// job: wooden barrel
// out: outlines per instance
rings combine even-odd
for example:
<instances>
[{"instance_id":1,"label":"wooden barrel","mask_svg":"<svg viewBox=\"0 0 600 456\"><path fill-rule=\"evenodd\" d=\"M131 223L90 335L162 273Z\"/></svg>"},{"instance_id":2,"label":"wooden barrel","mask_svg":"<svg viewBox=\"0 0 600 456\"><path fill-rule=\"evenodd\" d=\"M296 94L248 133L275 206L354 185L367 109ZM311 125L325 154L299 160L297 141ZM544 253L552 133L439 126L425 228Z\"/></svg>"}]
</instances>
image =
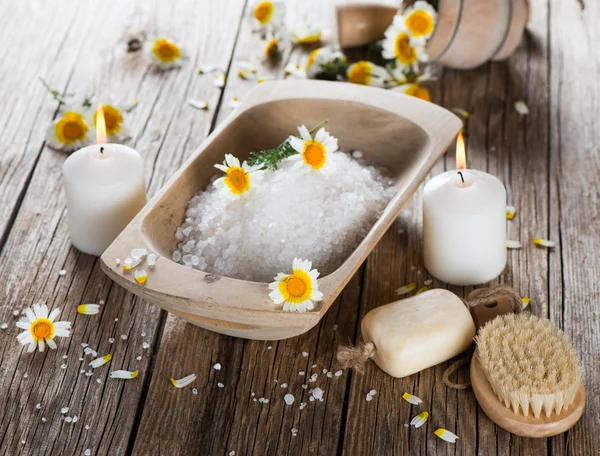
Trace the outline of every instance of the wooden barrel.
<instances>
[{"instance_id":1,"label":"wooden barrel","mask_svg":"<svg viewBox=\"0 0 600 456\"><path fill-rule=\"evenodd\" d=\"M448 67L465 69L477 67L489 60L500 60L508 57L513 53L520 41L528 18L528 0L439 0L437 27L427 45L427 50L432 61L436 61ZM396 7L384 5L351 3L337 7L338 36L340 44L343 48L364 45L381 39L397 11Z\"/></svg>"}]
</instances>

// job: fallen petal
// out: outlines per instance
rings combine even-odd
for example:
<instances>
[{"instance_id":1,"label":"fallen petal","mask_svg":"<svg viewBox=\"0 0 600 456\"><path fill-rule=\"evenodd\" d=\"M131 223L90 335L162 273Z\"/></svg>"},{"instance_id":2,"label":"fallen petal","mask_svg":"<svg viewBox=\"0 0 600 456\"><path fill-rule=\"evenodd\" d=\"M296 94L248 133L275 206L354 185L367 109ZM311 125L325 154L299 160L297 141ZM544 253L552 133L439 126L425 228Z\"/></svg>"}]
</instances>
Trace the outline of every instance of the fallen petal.
<instances>
[{"instance_id":1,"label":"fallen petal","mask_svg":"<svg viewBox=\"0 0 600 456\"><path fill-rule=\"evenodd\" d=\"M451 432L445 429L441 428L440 428L433 432L437 436L441 439L448 442L453 443L455 443L457 439L458 441L458 436Z\"/></svg>"},{"instance_id":2,"label":"fallen petal","mask_svg":"<svg viewBox=\"0 0 600 456\"><path fill-rule=\"evenodd\" d=\"M414 405L419 405L423 402L422 401L419 397L413 395L406 392L404 394L403 392L402 398L408 402Z\"/></svg>"}]
</instances>

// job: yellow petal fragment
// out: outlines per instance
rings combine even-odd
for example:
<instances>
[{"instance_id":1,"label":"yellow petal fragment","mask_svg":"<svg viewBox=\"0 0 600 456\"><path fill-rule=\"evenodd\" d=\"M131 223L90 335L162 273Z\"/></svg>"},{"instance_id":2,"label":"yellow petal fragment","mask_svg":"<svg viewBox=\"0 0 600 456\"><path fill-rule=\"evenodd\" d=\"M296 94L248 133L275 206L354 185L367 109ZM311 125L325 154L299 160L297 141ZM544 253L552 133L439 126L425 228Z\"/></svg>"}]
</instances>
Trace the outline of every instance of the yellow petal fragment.
<instances>
[{"instance_id":1,"label":"yellow petal fragment","mask_svg":"<svg viewBox=\"0 0 600 456\"><path fill-rule=\"evenodd\" d=\"M129 271L133 269L138 266L141 262L143 260L140 258L125 258L124 262L122 267L124 271Z\"/></svg>"},{"instance_id":2,"label":"yellow petal fragment","mask_svg":"<svg viewBox=\"0 0 600 456\"><path fill-rule=\"evenodd\" d=\"M416 284L413 282L399 288L395 290L396 294L401 295L407 294L407 293L411 292L416 289Z\"/></svg>"},{"instance_id":3,"label":"yellow petal fragment","mask_svg":"<svg viewBox=\"0 0 600 456\"><path fill-rule=\"evenodd\" d=\"M533 241L534 244L537 245L549 248L555 247L556 246L555 242L554 242L550 240L539 238L534 238Z\"/></svg>"},{"instance_id":4,"label":"yellow petal fragment","mask_svg":"<svg viewBox=\"0 0 600 456\"><path fill-rule=\"evenodd\" d=\"M97 358L90 362L89 365L90 367L95 368L99 367L107 363L112 359L112 354L108 354L102 357L98 358Z\"/></svg>"},{"instance_id":5,"label":"yellow petal fragment","mask_svg":"<svg viewBox=\"0 0 600 456\"><path fill-rule=\"evenodd\" d=\"M522 297L523 309L527 308L530 302L530 298L528 297Z\"/></svg>"},{"instance_id":6,"label":"yellow petal fragment","mask_svg":"<svg viewBox=\"0 0 600 456\"><path fill-rule=\"evenodd\" d=\"M515 216L516 212L516 208L513 206L507 206L506 209L506 217L508 220L512 220Z\"/></svg>"},{"instance_id":7,"label":"yellow petal fragment","mask_svg":"<svg viewBox=\"0 0 600 456\"><path fill-rule=\"evenodd\" d=\"M461 108L455 107L456 108L452 108L451 111L460 116L464 118L464 119L468 119L470 117L470 113L467 111Z\"/></svg>"},{"instance_id":8,"label":"yellow petal fragment","mask_svg":"<svg viewBox=\"0 0 600 456\"><path fill-rule=\"evenodd\" d=\"M429 414L427 411L425 411L416 416L411 420L410 425L412 425L416 428L420 427L427 421Z\"/></svg>"},{"instance_id":9,"label":"yellow petal fragment","mask_svg":"<svg viewBox=\"0 0 600 456\"><path fill-rule=\"evenodd\" d=\"M439 428L433 433L441 439L448 442L453 443L455 443L457 439L458 441L458 436L451 432L447 430L442 428Z\"/></svg>"},{"instance_id":10,"label":"yellow petal fragment","mask_svg":"<svg viewBox=\"0 0 600 456\"><path fill-rule=\"evenodd\" d=\"M408 402L414 405L419 405L423 402L422 401L419 397L413 395L406 392L404 394L403 392L402 398Z\"/></svg>"},{"instance_id":11,"label":"yellow petal fragment","mask_svg":"<svg viewBox=\"0 0 600 456\"><path fill-rule=\"evenodd\" d=\"M425 285L421 286L418 290L416 294L419 294L427 291L430 289L426 286Z\"/></svg>"},{"instance_id":12,"label":"yellow petal fragment","mask_svg":"<svg viewBox=\"0 0 600 456\"><path fill-rule=\"evenodd\" d=\"M195 381L197 377L195 374L192 374L177 380L177 379L172 378L170 379L172 384L177 388L182 388L190 384L194 381Z\"/></svg>"},{"instance_id":13,"label":"yellow petal fragment","mask_svg":"<svg viewBox=\"0 0 600 456\"><path fill-rule=\"evenodd\" d=\"M81 314L88 315L94 315L99 313L99 305L97 304L79 304L77 308L77 312Z\"/></svg>"},{"instance_id":14,"label":"yellow petal fragment","mask_svg":"<svg viewBox=\"0 0 600 456\"><path fill-rule=\"evenodd\" d=\"M515 240L507 240L506 243L506 247L510 249L520 249L522 246L520 242Z\"/></svg>"},{"instance_id":15,"label":"yellow petal fragment","mask_svg":"<svg viewBox=\"0 0 600 456\"><path fill-rule=\"evenodd\" d=\"M147 278L147 274L145 270L143 269L139 269L141 270L136 270L134 273L134 277L137 283L138 282L139 284L143 284L146 282Z\"/></svg>"}]
</instances>

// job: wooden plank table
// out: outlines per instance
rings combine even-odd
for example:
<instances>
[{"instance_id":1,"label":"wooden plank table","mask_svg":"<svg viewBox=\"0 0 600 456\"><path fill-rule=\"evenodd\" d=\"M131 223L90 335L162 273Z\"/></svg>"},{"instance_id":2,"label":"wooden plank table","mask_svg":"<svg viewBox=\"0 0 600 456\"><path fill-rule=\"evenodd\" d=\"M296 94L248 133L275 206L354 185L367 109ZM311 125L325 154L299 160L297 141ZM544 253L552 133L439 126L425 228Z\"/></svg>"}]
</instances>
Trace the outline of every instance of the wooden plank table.
<instances>
[{"instance_id":1,"label":"wooden plank table","mask_svg":"<svg viewBox=\"0 0 600 456\"><path fill-rule=\"evenodd\" d=\"M531 312L549 317L565 331L581 357L588 394L584 418L570 432L548 439L523 439L499 429L479 410L472 392L448 390L440 380L446 363L404 379L393 379L371 364L363 376L349 371L329 379L322 370L336 372L335 350L340 343L358 340L360 318L371 309L395 299L394 289L413 280L420 285L429 277L422 264L420 192L415 196L319 325L300 337L278 342L243 341L193 327L124 291L102 275L97 258L81 254L70 246L60 172L65 155L46 147L45 130L59 108L37 80L40 76L65 92L141 102L127 119L134 136L131 144L144 155L149 194L154 194L210 131L231 112L230 99L245 96L255 83L236 78L239 60L257 62L261 75L282 78L285 62L304 62L306 50L287 48L280 66L261 65L258 40L247 18L250 5L244 0L98 1L0 2L3 20L0 54L0 126L0 284L0 322L9 326L0 330L0 454L85 454L193 455L262 455L305 454L334 455L451 454L600 455L600 287L597 282L600 265L598 116L600 58L598 53L600 6L594 2L533 0L527 35L512 59L468 71L441 70L432 86L434 101L446 107L460 107L472 113L466 124L469 166L496 174L507 187L510 202L519 212L509 224L509 238L521 240L524 249L510 252L508 267L498 281L510 284L531 300ZM14 312L38 302L63 309L61 317L74 323L72 337L60 341L58 350L28 355L17 343ZM181 69L164 73L153 72L138 56L125 54L124 37L138 30L175 36L190 58ZM321 0L287 0L289 23L311 19L324 26L334 27L334 3ZM406 426L417 411L399 397L405 390L420 396L431 415L428 424L416 430ZM87 376L80 373L90 359L81 362L83 342L101 354L113 353L111 365ZM211 76L197 74L196 63L215 63L228 71L229 79L223 91L214 88ZM324 389L324 402L309 402L301 386L314 371L319 375L314 385ZM77 303L106 301L99 316L77 315ZM133 381L109 380L110 369L139 369L141 375ZM168 378L198 373L194 388L173 389ZM438 427L445 427L461 437L455 445L441 441L431 432ZM558 242L553 251L535 248L529 241L537 235ZM210 100L209 111L197 111L185 103L188 97ZM521 98L529 104L530 115L519 117L512 104ZM436 165L433 175L453 166L451 154ZM68 423L60 410L64 406L79 420ZM294 392L296 404L285 406L284 393ZM472 288L449 288L464 297ZM364 397L371 388L378 392L371 402ZM253 400L265 396L267 404Z\"/></svg>"}]
</instances>

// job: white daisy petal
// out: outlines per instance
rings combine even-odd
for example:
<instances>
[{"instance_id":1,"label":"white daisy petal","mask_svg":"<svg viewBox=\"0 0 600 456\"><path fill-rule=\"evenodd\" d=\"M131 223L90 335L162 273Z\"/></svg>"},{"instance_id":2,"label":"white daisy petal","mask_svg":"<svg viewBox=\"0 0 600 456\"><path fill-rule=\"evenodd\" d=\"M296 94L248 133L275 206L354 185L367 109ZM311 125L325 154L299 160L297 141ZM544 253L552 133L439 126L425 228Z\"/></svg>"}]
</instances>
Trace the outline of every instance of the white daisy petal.
<instances>
[{"instance_id":1,"label":"white daisy petal","mask_svg":"<svg viewBox=\"0 0 600 456\"><path fill-rule=\"evenodd\" d=\"M133 379L137 377L138 375L138 370L133 371L121 370L111 371L109 377L113 379Z\"/></svg>"},{"instance_id":2,"label":"white daisy petal","mask_svg":"<svg viewBox=\"0 0 600 456\"><path fill-rule=\"evenodd\" d=\"M77 312L81 314L88 315L95 315L99 313L100 311L100 306L97 304L80 304L77 308Z\"/></svg>"},{"instance_id":3,"label":"white daisy petal","mask_svg":"<svg viewBox=\"0 0 600 456\"><path fill-rule=\"evenodd\" d=\"M60 309L58 308L56 308L51 311L48 317L49 320L53 322L57 318L60 313Z\"/></svg>"},{"instance_id":4,"label":"white daisy petal","mask_svg":"<svg viewBox=\"0 0 600 456\"><path fill-rule=\"evenodd\" d=\"M170 379L172 384L177 388L182 388L190 384L194 381L195 381L197 377L195 374L192 374L177 380L173 378Z\"/></svg>"},{"instance_id":5,"label":"white daisy petal","mask_svg":"<svg viewBox=\"0 0 600 456\"><path fill-rule=\"evenodd\" d=\"M414 405L419 405L423 402L422 401L419 397L413 395L406 392L404 394L403 392L402 398L408 402Z\"/></svg>"},{"instance_id":6,"label":"white daisy petal","mask_svg":"<svg viewBox=\"0 0 600 456\"><path fill-rule=\"evenodd\" d=\"M47 339L46 342L49 347L50 348L54 350L57 349L57 346L53 339Z\"/></svg>"},{"instance_id":7,"label":"white daisy petal","mask_svg":"<svg viewBox=\"0 0 600 456\"><path fill-rule=\"evenodd\" d=\"M420 427L427 421L429 414L427 411L425 411L416 416L410 421L410 425L415 426L413 427L418 428Z\"/></svg>"},{"instance_id":8,"label":"white daisy petal","mask_svg":"<svg viewBox=\"0 0 600 456\"><path fill-rule=\"evenodd\" d=\"M433 432L438 437L443 440L454 444L459 437L453 433L445 429L441 428L440 428Z\"/></svg>"},{"instance_id":9,"label":"white daisy petal","mask_svg":"<svg viewBox=\"0 0 600 456\"><path fill-rule=\"evenodd\" d=\"M303 140L308 141L306 140L311 140L312 138L306 126L304 125L302 125L297 127L300 135Z\"/></svg>"},{"instance_id":10,"label":"white daisy petal","mask_svg":"<svg viewBox=\"0 0 600 456\"><path fill-rule=\"evenodd\" d=\"M107 363L112 359L112 355L111 354L107 354L107 355L97 358L90 362L89 365L92 368L97 368Z\"/></svg>"},{"instance_id":11,"label":"white daisy petal","mask_svg":"<svg viewBox=\"0 0 600 456\"><path fill-rule=\"evenodd\" d=\"M304 141L301 139L297 137L289 137L289 142L293 149L300 153L302 153L304 149Z\"/></svg>"},{"instance_id":12,"label":"white daisy petal","mask_svg":"<svg viewBox=\"0 0 600 456\"><path fill-rule=\"evenodd\" d=\"M16 324L17 327L21 329L29 330L30 326L30 324L29 322L17 321Z\"/></svg>"},{"instance_id":13,"label":"white daisy petal","mask_svg":"<svg viewBox=\"0 0 600 456\"><path fill-rule=\"evenodd\" d=\"M26 308L25 310L25 314L31 323L35 322L37 319L36 315L34 313L30 308Z\"/></svg>"},{"instance_id":14,"label":"white daisy petal","mask_svg":"<svg viewBox=\"0 0 600 456\"><path fill-rule=\"evenodd\" d=\"M37 343L35 341L31 341L33 342L30 342L28 347L27 349L28 353L30 353L34 352L37 346Z\"/></svg>"}]
</instances>

